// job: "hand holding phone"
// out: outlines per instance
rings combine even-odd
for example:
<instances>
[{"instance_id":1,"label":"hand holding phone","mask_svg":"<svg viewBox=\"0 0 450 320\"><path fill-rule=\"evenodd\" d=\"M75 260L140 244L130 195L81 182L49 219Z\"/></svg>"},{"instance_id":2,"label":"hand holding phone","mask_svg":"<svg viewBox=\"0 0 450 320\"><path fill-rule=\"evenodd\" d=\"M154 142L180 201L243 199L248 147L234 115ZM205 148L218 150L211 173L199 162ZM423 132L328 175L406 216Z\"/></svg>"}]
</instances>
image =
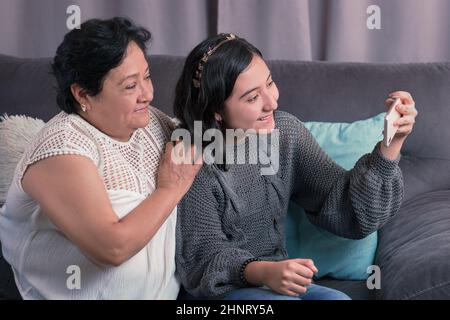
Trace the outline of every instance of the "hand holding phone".
<instances>
[{"instance_id":1,"label":"hand holding phone","mask_svg":"<svg viewBox=\"0 0 450 320\"><path fill-rule=\"evenodd\" d=\"M390 147L389 146L398 128L397 126L394 126L394 122L399 119L401 115L396 109L397 105L401 103L401 98L397 98L393 97L394 101L391 105L385 117L384 122L384 137L383 142L386 147Z\"/></svg>"}]
</instances>

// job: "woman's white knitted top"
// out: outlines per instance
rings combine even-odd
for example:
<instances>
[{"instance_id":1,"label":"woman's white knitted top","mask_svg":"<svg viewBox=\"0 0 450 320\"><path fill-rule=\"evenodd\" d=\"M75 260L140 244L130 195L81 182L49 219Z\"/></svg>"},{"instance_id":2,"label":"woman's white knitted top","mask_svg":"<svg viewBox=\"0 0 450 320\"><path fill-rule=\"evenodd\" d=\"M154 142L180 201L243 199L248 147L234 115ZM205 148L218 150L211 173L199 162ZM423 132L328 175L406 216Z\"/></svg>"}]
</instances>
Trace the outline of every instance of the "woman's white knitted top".
<instances>
[{"instance_id":1,"label":"woman's white knitted top","mask_svg":"<svg viewBox=\"0 0 450 320\"><path fill-rule=\"evenodd\" d=\"M17 167L14 178L5 203L0 212L0 236L4 257L11 264L20 293L24 299L175 299L179 289L179 283L175 276L175 241L176 207L154 237L142 250L118 267L99 265L83 254L43 213L38 203L22 190L21 180L28 166L38 161L52 156L72 154L86 157L94 163L103 182L115 213L120 219L125 216L155 190L157 170L166 143L169 139L173 125L169 117L153 107L149 107L150 121L146 127L136 130L128 142L119 142L106 135L76 114L59 113L47 123L27 150Z\"/></svg>"}]
</instances>

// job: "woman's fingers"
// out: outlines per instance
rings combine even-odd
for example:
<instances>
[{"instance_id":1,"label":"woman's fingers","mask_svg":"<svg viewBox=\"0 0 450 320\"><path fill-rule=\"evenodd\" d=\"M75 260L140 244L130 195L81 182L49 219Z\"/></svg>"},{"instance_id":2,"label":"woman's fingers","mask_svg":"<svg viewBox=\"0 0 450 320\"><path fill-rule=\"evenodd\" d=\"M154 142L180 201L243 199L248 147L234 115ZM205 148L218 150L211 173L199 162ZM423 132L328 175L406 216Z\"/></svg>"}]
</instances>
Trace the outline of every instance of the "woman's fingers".
<instances>
[{"instance_id":1,"label":"woman's fingers","mask_svg":"<svg viewBox=\"0 0 450 320\"><path fill-rule=\"evenodd\" d=\"M193 160L193 164L201 166L203 164L203 160L202 151L199 147L198 149L195 145L192 145L191 148L191 155Z\"/></svg>"},{"instance_id":2,"label":"woman's fingers","mask_svg":"<svg viewBox=\"0 0 450 320\"><path fill-rule=\"evenodd\" d=\"M182 142L178 141L177 143L176 141L174 146L171 141L168 143L173 145L171 147L167 145L166 146L167 150L170 151L171 161L175 164L179 165L180 164L185 164L186 162L185 158L186 156L185 148Z\"/></svg>"},{"instance_id":3,"label":"woman's fingers","mask_svg":"<svg viewBox=\"0 0 450 320\"><path fill-rule=\"evenodd\" d=\"M165 147L165 151L164 155L161 160L164 161L168 161L170 162L172 155L174 146L172 142L170 141L166 143Z\"/></svg>"},{"instance_id":4,"label":"woman's fingers","mask_svg":"<svg viewBox=\"0 0 450 320\"><path fill-rule=\"evenodd\" d=\"M176 143L182 151L180 155L183 161L181 162L184 164L189 164L200 165L200 167L203 163L202 151L201 148L198 148L194 145L186 145L182 142L181 141Z\"/></svg>"},{"instance_id":5,"label":"woman's fingers","mask_svg":"<svg viewBox=\"0 0 450 320\"><path fill-rule=\"evenodd\" d=\"M202 153L200 149L199 152L194 145L186 145L181 141L175 142L175 146L171 146L172 143L170 141L166 146L166 150L169 150L172 158L172 162L176 164L180 164L191 165L193 164L200 167L203 163Z\"/></svg>"}]
</instances>

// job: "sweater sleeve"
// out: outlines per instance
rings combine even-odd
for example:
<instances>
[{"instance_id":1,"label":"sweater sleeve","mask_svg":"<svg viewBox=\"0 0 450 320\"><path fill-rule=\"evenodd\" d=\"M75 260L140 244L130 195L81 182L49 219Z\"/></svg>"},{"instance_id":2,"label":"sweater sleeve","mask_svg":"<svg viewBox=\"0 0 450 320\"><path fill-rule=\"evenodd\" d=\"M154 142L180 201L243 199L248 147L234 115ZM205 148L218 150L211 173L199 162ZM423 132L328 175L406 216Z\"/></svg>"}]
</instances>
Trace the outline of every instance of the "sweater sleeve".
<instances>
[{"instance_id":1,"label":"sweater sleeve","mask_svg":"<svg viewBox=\"0 0 450 320\"><path fill-rule=\"evenodd\" d=\"M239 287L245 286L240 279L240 269L246 260L254 257L249 251L241 249L231 242L228 235L223 232L221 217L222 209L230 203L224 203L223 193L218 182L208 167L204 166L197 176L189 191L178 205L176 260L177 272L183 285L187 292L196 297L221 298L228 292Z\"/></svg>"},{"instance_id":2,"label":"sweater sleeve","mask_svg":"<svg viewBox=\"0 0 450 320\"><path fill-rule=\"evenodd\" d=\"M304 208L310 221L315 224L337 235L348 238L359 239L365 237L379 229L399 210L403 197L403 176L398 164L400 160L400 154L394 161L384 157L380 150L380 142L376 144L372 152L364 155L358 160L353 169L348 171L337 164L322 150L312 135L301 122L295 118L296 128L290 128L298 135L292 143L293 163L293 199Z\"/></svg>"}]
</instances>

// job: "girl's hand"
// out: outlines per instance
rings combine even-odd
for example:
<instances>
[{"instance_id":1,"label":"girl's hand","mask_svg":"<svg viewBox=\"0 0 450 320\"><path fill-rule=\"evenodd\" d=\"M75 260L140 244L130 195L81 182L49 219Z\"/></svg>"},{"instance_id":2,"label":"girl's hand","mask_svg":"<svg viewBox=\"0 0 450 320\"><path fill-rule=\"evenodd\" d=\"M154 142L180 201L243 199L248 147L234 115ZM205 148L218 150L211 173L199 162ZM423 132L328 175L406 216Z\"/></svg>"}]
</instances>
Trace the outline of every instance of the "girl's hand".
<instances>
[{"instance_id":1,"label":"girl's hand","mask_svg":"<svg viewBox=\"0 0 450 320\"><path fill-rule=\"evenodd\" d=\"M266 269L264 280L265 285L277 292L284 295L297 296L306 292L307 288L312 282L313 275L318 271L311 259L289 259L272 263Z\"/></svg>"},{"instance_id":2,"label":"girl's hand","mask_svg":"<svg viewBox=\"0 0 450 320\"><path fill-rule=\"evenodd\" d=\"M418 112L415 107L415 103L410 93L403 91L396 91L389 94L389 98L384 102L389 110L390 105L394 102L395 98L401 98L401 103L397 105L396 110L401 114L401 118L394 122L394 126L398 126L398 129L393 139L393 140L405 140L408 135L412 132Z\"/></svg>"}]
</instances>

